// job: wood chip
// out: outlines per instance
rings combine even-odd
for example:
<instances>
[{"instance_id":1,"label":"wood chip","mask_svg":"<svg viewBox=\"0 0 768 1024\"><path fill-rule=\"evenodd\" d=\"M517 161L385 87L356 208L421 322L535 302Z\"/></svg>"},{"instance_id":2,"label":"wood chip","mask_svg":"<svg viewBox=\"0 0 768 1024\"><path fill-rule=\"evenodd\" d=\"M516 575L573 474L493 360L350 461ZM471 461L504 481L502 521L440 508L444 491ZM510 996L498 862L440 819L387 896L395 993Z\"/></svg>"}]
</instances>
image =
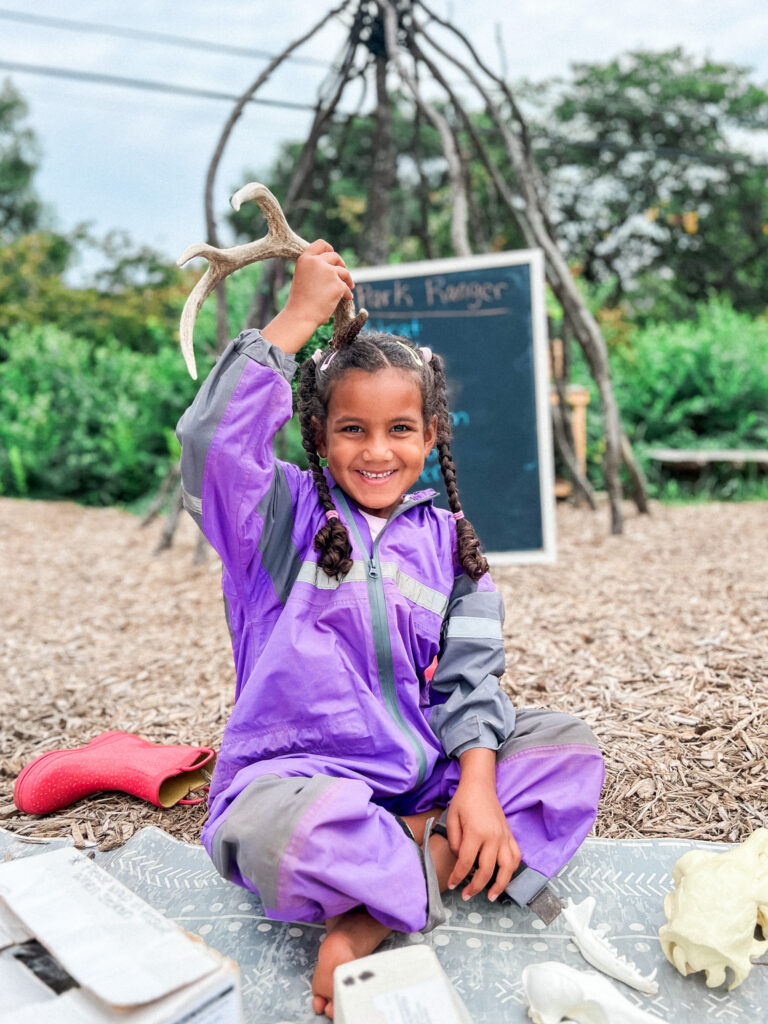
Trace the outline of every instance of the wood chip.
<instances>
[{"instance_id":1,"label":"wood chip","mask_svg":"<svg viewBox=\"0 0 768 1024\"><path fill-rule=\"evenodd\" d=\"M586 719L597 735L606 760L606 782L594 834L608 838L659 837L737 841L768 821L768 577L764 558L768 502L652 508L652 516L640 516L626 503L624 536L608 534L608 512L557 508L558 564L496 568L492 574L506 601L507 689L516 704L566 711ZM0 821L27 843L71 835L78 845L114 849L145 825L156 824L179 840L198 843L206 805L162 809L114 791L88 797L59 813L32 818L15 810L11 796L16 775L33 757L48 750L81 745L106 729L123 729L160 742L218 746L234 693L230 643L222 611L217 559L195 566L196 529L190 519L183 520L171 551L153 556L161 528L141 532L138 519L118 509L88 509L69 504L0 499L0 558L4 581L0 601L4 635L0 653Z\"/></svg>"}]
</instances>

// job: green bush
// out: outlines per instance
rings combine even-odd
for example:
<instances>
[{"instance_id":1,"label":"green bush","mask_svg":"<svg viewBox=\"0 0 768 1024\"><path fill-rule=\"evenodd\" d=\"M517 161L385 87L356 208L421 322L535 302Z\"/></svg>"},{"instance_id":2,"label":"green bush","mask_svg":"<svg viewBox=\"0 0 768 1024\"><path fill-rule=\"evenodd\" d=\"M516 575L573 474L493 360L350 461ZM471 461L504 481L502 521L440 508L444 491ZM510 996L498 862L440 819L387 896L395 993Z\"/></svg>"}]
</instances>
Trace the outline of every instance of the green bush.
<instances>
[{"instance_id":1,"label":"green bush","mask_svg":"<svg viewBox=\"0 0 768 1024\"><path fill-rule=\"evenodd\" d=\"M194 332L198 380L190 380L177 344L164 325L159 327L151 315L144 320L144 339L139 349L124 346L112 337L100 344L53 324L14 325L0 332L0 494L48 499L66 498L94 505L136 502L154 492L179 453L174 428L215 359L215 303L211 297L201 310ZM228 318L231 335L236 335L246 315L261 274L261 265L247 268L228 282ZM307 466L295 415L275 442L278 456ZM330 338L331 325L323 325L298 357L300 363ZM287 284L281 302L287 297Z\"/></svg>"},{"instance_id":2,"label":"green bush","mask_svg":"<svg viewBox=\"0 0 768 1024\"><path fill-rule=\"evenodd\" d=\"M626 343L611 348L611 365L614 387L624 426L649 477L654 496L674 499L691 497L738 498L768 495L766 475L753 465L739 471L731 466L713 466L691 477L662 469L645 455L654 447L689 449L720 448L768 448L768 320L737 313L725 300L714 300L698 309L697 319L674 324L654 323L633 332ZM602 486L599 464L604 447L596 390L580 361L576 378L589 385L593 395L589 418L590 476Z\"/></svg>"},{"instance_id":3,"label":"green bush","mask_svg":"<svg viewBox=\"0 0 768 1024\"><path fill-rule=\"evenodd\" d=\"M152 355L131 351L111 340L98 347L49 325L34 327L15 326L0 341L0 488L4 494L42 498L69 498L98 506L132 501L155 488L175 453L172 429L198 387L187 374L177 347L168 342Z\"/></svg>"}]
</instances>

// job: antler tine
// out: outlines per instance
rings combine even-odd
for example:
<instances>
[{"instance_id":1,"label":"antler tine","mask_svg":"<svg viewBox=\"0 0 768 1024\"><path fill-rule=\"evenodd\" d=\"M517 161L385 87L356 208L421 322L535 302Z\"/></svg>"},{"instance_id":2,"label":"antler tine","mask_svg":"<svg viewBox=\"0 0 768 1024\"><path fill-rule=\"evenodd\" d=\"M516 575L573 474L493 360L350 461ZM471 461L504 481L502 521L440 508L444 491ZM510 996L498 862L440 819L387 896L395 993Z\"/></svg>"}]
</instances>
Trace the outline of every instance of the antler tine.
<instances>
[{"instance_id":1,"label":"antler tine","mask_svg":"<svg viewBox=\"0 0 768 1024\"><path fill-rule=\"evenodd\" d=\"M244 201L253 200L258 203L267 221L268 230L263 239L222 250L203 242L188 246L177 262L181 267L192 258L202 256L208 260L210 266L194 287L185 304L180 321L180 344L187 368L193 379L197 378L193 344L194 324L205 299L214 291L218 283L234 271L255 262L271 258L297 259L309 244L289 227L278 201L267 187L257 182L251 182L239 189L230 200L233 209L238 210ZM334 313L334 332L331 347L339 346L341 334L355 320L354 303L348 299L341 299ZM357 318L365 322L368 314L362 309Z\"/></svg>"},{"instance_id":2,"label":"antler tine","mask_svg":"<svg viewBox=\"0 0 768 1024\"><path fill-rule=\"evenodd\" d=\"M202 242L189 246L177 261L180 267L193 258L201 256L208 260L209 266L190 294L183 309L180 324L180 344L187 368L193 378L197 377L193 345L194 324L204 301L229 274L252 263L270 258L296 259L309 243L291 230L277 200L268 188L260 183L252 182L239 189L230 200L233 209L238 210L243 202L252 199L260 206L269 225L265 238L223 250Z\"/></svg>"}]
</instances>

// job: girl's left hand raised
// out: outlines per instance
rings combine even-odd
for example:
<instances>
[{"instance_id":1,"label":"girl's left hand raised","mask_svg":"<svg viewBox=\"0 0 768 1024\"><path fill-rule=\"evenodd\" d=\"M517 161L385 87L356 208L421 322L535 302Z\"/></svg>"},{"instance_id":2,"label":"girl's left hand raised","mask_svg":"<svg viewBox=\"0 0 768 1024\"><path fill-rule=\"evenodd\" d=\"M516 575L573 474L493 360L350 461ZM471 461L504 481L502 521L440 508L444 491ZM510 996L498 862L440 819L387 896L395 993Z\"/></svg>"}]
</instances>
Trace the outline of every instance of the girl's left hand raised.
<instances>
[{"instance_id":1,"label":"girl's left hand raised","mask_svg":"<svg viewBox=\"0 0 768 1024\"><path fill-rule=\"evenodd\" d=\"M479 748L461 755L461 779L449 806L446 824L449 846L458 859L448 881L449 888L453 889L468 875L477 860L478 867L462 894L463 899L469 899L486 886L496 870L496 876L488 893L489 900L494 901L509 883L521 859L520 850L511 832L496 793L495 782L495 751Z\"/></svg>"}]
</instances>

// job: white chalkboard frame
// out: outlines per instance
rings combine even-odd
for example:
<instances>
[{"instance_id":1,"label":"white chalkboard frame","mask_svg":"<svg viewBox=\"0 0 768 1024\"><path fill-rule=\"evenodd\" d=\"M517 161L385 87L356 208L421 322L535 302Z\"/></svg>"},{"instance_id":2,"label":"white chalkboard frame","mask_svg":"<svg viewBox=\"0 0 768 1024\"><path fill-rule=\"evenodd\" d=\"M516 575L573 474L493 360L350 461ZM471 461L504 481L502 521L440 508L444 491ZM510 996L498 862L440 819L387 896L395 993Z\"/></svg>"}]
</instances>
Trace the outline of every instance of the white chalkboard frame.
<instances>
[{"instance_id":1,"label":"white chalkboard frame","mask_svg":"<svg viewBox=\"0 0 768 1024\"><path fill-rule=\"evenodd\" d=\"M526 564L553 564L557 557L554 482L554 467L548 375L548 351L545 294L545 272L543 251L536 249L527 249L480 255L374 266L352 270L353 280L362 283L404 277L421 277L505 266L529 265L529 269L534 379L541 519L542 547L531 550L490 551L486 553L490 562L497 565Z\"/></svg>"}]
</instances>

